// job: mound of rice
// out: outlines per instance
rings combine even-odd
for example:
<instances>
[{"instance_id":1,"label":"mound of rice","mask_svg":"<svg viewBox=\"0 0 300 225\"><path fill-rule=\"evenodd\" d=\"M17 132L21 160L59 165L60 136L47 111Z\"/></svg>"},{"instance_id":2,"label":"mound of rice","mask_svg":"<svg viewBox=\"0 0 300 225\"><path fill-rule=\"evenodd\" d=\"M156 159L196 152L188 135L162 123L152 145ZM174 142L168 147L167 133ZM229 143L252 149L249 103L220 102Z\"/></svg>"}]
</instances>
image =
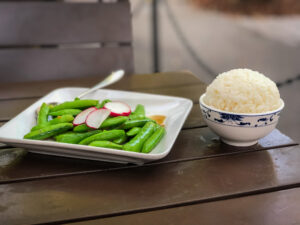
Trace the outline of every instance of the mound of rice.
<instances>
[{"instance_id":1,"label":"mound of rice","mask_svg":"<svg viewBox=\"0 0 300 225\"><path fill-rule=\"evenodd\" d=\"M247 69L235 69L218 75L212 83L207 87L205 96L203 100L206 105L225 111L239 113L261 113L278 109L282 103L278 89L275 83L261 73Z\"/></svg>"}]
</instances>

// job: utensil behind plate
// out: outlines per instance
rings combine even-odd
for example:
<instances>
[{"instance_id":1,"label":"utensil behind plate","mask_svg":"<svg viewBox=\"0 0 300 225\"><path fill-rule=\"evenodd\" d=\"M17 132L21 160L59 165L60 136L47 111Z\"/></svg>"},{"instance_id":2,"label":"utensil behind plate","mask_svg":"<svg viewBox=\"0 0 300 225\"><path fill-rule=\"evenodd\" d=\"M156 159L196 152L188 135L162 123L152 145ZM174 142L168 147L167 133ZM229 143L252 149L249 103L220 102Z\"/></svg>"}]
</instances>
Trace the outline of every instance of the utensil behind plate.
<instances>
[{"instance_id":1,"label":"utensil behind plate","mask_svg":"<svg viewBox=\"0 0 300 225\"><path fill-rule=\"evenodd\" d=\"M102 81L91 88L77 96L78 98L82 98L82 97L95 91L101 88L105 87L118 81L124 76L124 70L118 70L114 72L113 72L103 80Z\"/></svg>"},{"instance_id":2,"label":"utensil behind plate","mask_svg":"<svg viewBox=\"0 0 300 225\"><path fill-rule=\"evenodd\" d=\"M99 89L110 85L118 81L123 78L124 74L124 70L118 70L113 72L103 80L94 86L82 93L77 96L77 98L82 98L82 97L91 93ZM47 104L56 105L59 103L57 102L51 102ZM36 110L36 116L39 112L40 108L39 106Z\"/></svg>"}]
</instances>

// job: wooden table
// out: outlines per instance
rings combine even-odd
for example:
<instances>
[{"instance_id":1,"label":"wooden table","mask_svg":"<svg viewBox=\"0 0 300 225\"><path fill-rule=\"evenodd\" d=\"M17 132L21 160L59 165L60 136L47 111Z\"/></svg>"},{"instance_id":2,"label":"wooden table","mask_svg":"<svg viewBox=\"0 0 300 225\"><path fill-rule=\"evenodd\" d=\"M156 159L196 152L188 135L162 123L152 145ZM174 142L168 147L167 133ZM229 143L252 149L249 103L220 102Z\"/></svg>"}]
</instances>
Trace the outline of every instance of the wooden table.
<instances>
[{"instance_id":1,"label":"wooden table","mask_svg":"<svg viewBox=\"0 0 300 225\"><path fill-rule=\"evenodd\" d=\"M245 148L231 147L220 142L217 136L206 127L201 116L198 99L205 89L205 85L188 71L128 77L108 88L178 96L193 99L194 106L180 133L170 154L162 160L140 166L109 163L65 158L28 153L24 155L15 149L2 145L0 152L9 151L5 159L0 157L0 224L65 224L202 224L300 224L300 149L297 143L277 130L259 141L257 145ZM67 86L90 86L99 81L96 77L61 81L21 83L0 85L0 120L4 123L42 96L56 88ZM7 157L13 161L4 167Z\"/></svg>"}]
</instances>

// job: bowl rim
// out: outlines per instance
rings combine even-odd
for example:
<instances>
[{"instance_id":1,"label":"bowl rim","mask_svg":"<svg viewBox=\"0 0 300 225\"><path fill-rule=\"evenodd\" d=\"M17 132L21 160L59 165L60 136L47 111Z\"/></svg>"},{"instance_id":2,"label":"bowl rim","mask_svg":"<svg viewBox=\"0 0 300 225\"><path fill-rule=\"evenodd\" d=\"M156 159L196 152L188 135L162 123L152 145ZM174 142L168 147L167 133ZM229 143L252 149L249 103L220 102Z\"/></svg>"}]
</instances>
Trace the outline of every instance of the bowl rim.
<instances>
[{"instance_id":1,"label":"bowl rim","mask_svg":"<svg viewBox=\"0 0 300 225\"><path fill-rule=\"evenodd\" d=\"M238 113L227 111L217 109L211 106L206 105L203 100L204 96L205 98L206 93L205 93L200 96L199 101L200 105L204 106L204 107L209 109L215 112L230 114L236 115L251 116L263 116L277 113L281 111L284 107L285 106L284 101L280 98L281 103L282 103L280 107L279 108L274 110L261 113Z\"/></svg>"}]
</instances>

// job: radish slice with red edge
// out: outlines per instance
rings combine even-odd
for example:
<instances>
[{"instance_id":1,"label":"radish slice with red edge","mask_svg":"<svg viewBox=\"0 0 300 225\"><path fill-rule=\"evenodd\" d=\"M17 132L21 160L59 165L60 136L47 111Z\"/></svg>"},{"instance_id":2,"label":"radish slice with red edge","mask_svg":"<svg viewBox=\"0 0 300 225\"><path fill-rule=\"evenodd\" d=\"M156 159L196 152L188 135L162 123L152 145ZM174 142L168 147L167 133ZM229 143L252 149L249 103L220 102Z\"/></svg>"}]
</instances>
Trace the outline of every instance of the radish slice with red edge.
<instances>
[{"instance_id":1,"label":"radish slice with red edge","mask_svg":"<svg viewBox=\"0 0 300 225\"><path fill-rule=\"evenodd\" d=\"M84 124L89 113L90 113L95 110L97 110L97 108L95 107L91 107L87 109L86 109L78 114L73 121L73 125L77 126L78 125Z\"/></svg>"},{"instance_id":2,"label":"radish slice with red edge","mask_svg":"<svg viewBox=\"0 0 300 225\"><path fill-rule=\"evenodd\" d=\"M110 115L110 110L101 108L103 109L98 109L91 112L88 115L85 122L87 126L94 129L98 129L106 118Z\"/></svg>"},{"instance_id":3,"label":"radish slice with red edge","mask_svg":"<svg viewBox=\"0 0 300 225\"><path fill-rule=\"evenodd\" d=\"M131 110L130 106L125 103L121 102L113 101L114 102L109 102L105 104L103 108L108 109L111 111L110 116L116 117L119 116L126 116L130 115L131 111Z\"/></svg>"}]
</instances>

